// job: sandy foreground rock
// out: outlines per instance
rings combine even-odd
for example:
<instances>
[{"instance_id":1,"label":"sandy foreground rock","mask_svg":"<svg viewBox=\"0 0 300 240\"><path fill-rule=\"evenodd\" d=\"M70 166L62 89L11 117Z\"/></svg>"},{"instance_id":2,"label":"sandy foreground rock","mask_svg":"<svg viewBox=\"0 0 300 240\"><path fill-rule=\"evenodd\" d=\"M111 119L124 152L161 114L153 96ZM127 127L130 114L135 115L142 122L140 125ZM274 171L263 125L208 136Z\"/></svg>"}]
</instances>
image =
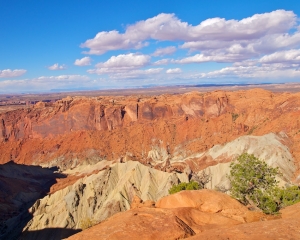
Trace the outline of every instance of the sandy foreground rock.
<instances>
[{"instance_id":1,"label":"sandy foreground rock","mask_svg":"<svg viewBox=\"0 0 300 240\"><path fill-rule=\"evenodd\" d=\"M195 236L190 238L194 240L201 240L203 239L212 240L216 239L225 240L229 239L234 240L238 240L242 239L249 240L257 239L268 240L277 240L281 239L292 240L300 239L300 227L299 229L300 221L299 215L300 211L300 203L281 209L281 215L282 219L277 219L270 221L261 221L244 224L236 226L232 226L224 229L218 229L210 230L200 233Z\"/></svg>"},{"instance_id":2,"label":"sandy foreground rock","mask_svg":"<svg viewBox=\"0 0 300 240\"><path fill-rule=\"evenodd\" d=\"M284 236L286 237L281 239L299 239L300 235L300 231L298 227L300 220L293 212L299 211L300 204L295 205L282 210L282 216L272 217L265 215L260 212L252 212L235 200L225 194L210 190L201 190L197 191L185 191L169 196L165 197L158 201L155 208L142 207L133 209L125 212L116 214L107 220L95 226L68 238L69 240L90 239L181 239L185 238L192 239L280 239Z\"/></svg>"}]
</instances>

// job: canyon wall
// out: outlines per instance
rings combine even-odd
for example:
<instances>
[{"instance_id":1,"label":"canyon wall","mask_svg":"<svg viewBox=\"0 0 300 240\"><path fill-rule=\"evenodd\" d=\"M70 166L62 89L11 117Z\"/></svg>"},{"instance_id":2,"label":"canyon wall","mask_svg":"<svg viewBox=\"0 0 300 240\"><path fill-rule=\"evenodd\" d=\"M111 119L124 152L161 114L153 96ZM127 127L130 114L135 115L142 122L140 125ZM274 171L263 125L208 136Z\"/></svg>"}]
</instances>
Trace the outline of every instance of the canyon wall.
<instances>
[{"instance_id":1,"label":"canyon wall","mask_svg":"<svg viewBox=\"0 0 300 240\"><path fill-rule=\"evenodd\" d=\"M60 100L53 104L38 103L32 108L21 109L0 114L0 163L8 169L16 169L12 162L19 163L18 167L25 165L36 165L49 168L45 169L38 167L25 168L16 175L18 171L9 170L10 177L2 171L1 179L10 183L15 192L10 199L5 195L6 187L0 184L3 196L7 198L7 202L0 201L0 208L18 209L15 215L7 216L6 223L0 226L1 233L11 234L16 224L25 231L23 238L36 238L48 236L57 239L71 235L82 228L82 221L88 220L100 222L118 212L128 210L135 196L139 196L143 200L156 200L168 194L168 189L175 184L192 180L198 180L205 176L210 179L205 188L222 190L228 188L228 181L226 177L230 170L229 166L231 161L244 152L248 152L264 160L271 166L279 168L283 175L280 179L281 185L292 182L300 184L300 94L272 93L258 88L246 91L227 92L221 91L206 93L194 92L178 95L111 97L96 97L92 98L70 97ZM20 204L24 204L28 216L23 220ZM25 177L31 176L28 184L24 182ZM39 169L37 176L31 172ZM15 176L14 181L6 180ZM26 207L31 206L29 213ZM16 205L6 205L12 203Z\"/></svg>"},{"instance_id":2,"label":"canyon wall","mask_svg":"<svg viewBox=\"0 0 300 240\"><path fill-rule=\"evenodd\" d=\"M208 93L193 92L180 95L164 95L153 97L108 97L86 98L80 97L66 98L48 106L38 103L32 108L8 112L0 115L0 162L4 163L12 160L18 163L51 167L58 166L62 169L67 169L82 164L96 163L104 159L123 162L133 160L168 171L176 170L182 173L186 167L179 164L174 163L206 151L216 145L222 145L244 135L264 135L270 133L281 133L287 136L282 140L289 149L294 159L297 169L299 168L300 150L300 94L274 93L259 89L253 89L246 91L229 92L219 91ZM208 166L206 161L197 165L197 171Z\"/></svg>"}]
</instances>

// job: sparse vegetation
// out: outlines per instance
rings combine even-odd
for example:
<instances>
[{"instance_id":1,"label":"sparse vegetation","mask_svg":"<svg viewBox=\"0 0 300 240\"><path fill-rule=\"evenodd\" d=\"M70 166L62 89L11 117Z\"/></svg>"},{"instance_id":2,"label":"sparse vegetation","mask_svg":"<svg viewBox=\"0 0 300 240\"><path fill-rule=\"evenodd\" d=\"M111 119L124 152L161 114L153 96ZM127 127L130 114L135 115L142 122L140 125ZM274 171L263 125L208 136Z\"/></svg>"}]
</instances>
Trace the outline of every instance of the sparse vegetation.
<instances>
[{"instance_id":1,"label":"sparse vegetation","mask_svg":"<svg viewBox=\"0 0 300 240\"><path fill-rule=\"evenodd\" d=\"M214 188L215 191L219 191L220 192L225 193L229 191L229 189L223 185L216 185Z\"/></svg>"},{"instance_id":2,"label":"sparse vegetation","mask_svg":"<svg viewBox=\"0 0 300 240\"><path fill-rule=\"evenodd\" d=\"M276 179L276 177L280 175L279 169L270 167L264 162L252 155L245 153L238 157L236 161L231 164L231 169L229 177L231 184L231 195L245 205L250 204L260 208L265 214L276 214L281 208L295 203L300 202L300 188L293 186L286 188L279 188Z\"/></svg>"},{"instance_id":3,"label":"sparse vegetation","mask_svg":"<svg viewBox=\"0 0 300 240\"><path fill-rule=\"evenodd\" d=\"M89 218L84 218L86 219L82 219L80 222L80 228L83 230L91 227L95 225L96 224L95 220L93 220Z\"/></svg>"},{"instance_id":4,"label":"sparse vegetation","mask_svg":"<svg viewBox=\"0 0 300 240\"><path fill-rule=\"evenodd\" d=\"M240 116L236 113L232 113L232 121L235 122L235 120Z\"/></svg>"},{"instance_id":5,"label":"sparse vegetation","mask_svg":"<svg viewBox=\"0 0 300 240\"><path fill-rule=\"evenodd\" d=\"M264 123L270 119L268 118L266 118L263 123Z\"/></svg>"},{"instance_id":6,"label":"sparse vegetation","mask_svg":"<svg viewBox=\"0 0 300 240\"><path fill-rule=\"evenodd\" d=\"M197 174L194 174L193 172L192 176L191 181L194 181L198 183L199 185L199 189L204 189L206 188L206 184L207 184L211 181L212 177L210 173L206 173L206 172L204 169L203 171Z\"/></svg>"},{"instance_id":7,"label":"sparse vegetation","mask_svg":"<svg viewBox=\"0 0 300 240\"><path fill-rule=\"evenodd\" d=\"M178 184L179 185L175 185L169 189L169 194L173 194L179 192L183 190L196 190L200 189L199 184L197 183L198 182L192 181L188 183L183 182Z\"/></svg>"},{"instance_id":8,"label":"sparse vegetation","mask_svg":"<svg viewBox=\"0 0 300 240\"><path fill-rule=\"evenodd\" d=\"M280 208L292 205L296 203L300 202L300 190L298 186L290 186L284 189L280 189L279 188L278 197L280 201Z\"/></svg>"},{"instance_id":9,"label":"sparse vegetation","mask_svg":"<svg viewBox=\"0 0 300 240\"><path fill-rule=\"evenodd\" d=\"M257 127L258 126L254 126L249 130L248 135L251 135Z\"/></svg>"}]
</instances>

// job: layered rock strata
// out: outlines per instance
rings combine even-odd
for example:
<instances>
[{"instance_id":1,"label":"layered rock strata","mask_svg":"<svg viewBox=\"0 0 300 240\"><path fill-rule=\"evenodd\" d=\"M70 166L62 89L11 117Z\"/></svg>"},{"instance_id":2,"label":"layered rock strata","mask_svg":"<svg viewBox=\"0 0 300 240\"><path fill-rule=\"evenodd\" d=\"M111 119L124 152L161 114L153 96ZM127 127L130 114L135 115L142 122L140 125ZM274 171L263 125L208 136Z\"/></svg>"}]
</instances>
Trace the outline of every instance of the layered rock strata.
<instances>
[{"instance_id":1,"label":"layered rock strata","mask_svg":"<svg viewBox=\"0 0 300 240\"><path fill-rule=\"evenodd\" d=\"M289 148L295 161L296 167L299 168L300 150L300 122L298 121L300 113L300 94L274 93L259 89L254 89L246 91L228 92L220 91L205 93L194 92L180 95L163 95L155 97L127 97L67 98L59 101L50 106L30 108L8 112L0 115L0 161L4 163L11 160L23 164L49 166L59 166L62 170L78 166L84 162L93 164L103 159L124 161L131 160L136 160L146 164L153 164L161 168L165 167L158 162L184 159L198 153L202 153L216 145L222 145L244 135L263 135L273 132L287 134L287 140L284 144ZM209 165L204 160L197 167L203 169ZM170 170L183 171L179 165Z\"/></svg>"},{"instance_id":2,"label":"layered rock strata","mask_svg":"<svg viewBox=\"0 0 300 240\"><path fill-rule=\"evenodd\" d=\"M137 162L131 162L124 163L118 163L110 166L95 174L80 179L73 184L63 189L57 191L36 202L29 210L33 217L24 229L23 239L32 239L32 232L36 232L34 239L43 239L43 229L47 229L52 228L54 236L62 236L64 229L76 229L80 230L85 227L85 222L90 222L94 224L104 220L116 213L130 209L130 205L135 195L140 197L143 200L151 200L156 201L160 198L168 194L168 189L174 184L188 181L188 176L184 174L172 173L168 173L149 168ZM30 234L25 233L30 232Z\"/></svg>"}]
</instances>

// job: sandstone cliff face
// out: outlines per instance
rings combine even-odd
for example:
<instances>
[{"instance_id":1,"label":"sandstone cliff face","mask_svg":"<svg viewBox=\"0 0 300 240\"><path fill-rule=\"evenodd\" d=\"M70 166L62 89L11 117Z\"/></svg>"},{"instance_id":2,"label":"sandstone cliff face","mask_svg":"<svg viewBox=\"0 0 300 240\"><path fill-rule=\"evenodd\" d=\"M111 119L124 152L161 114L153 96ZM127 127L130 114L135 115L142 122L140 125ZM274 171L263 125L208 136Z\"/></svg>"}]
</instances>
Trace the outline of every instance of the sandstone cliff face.
<instances>
[{"instance_id":1,"label":"sandstone cliff face","mask_svg":"<svg viewBox=\"0 0 300 240\"><path fill-rule=\"evenodd\" d=\"M29 232L52 228L58 229L55 236L62 236L62 229L80 230L83 221L87 219L94 223L102 221L116 213L128 210L131 203L135 201L133 196L138 196L144 200L152 200L156 201L163 196L167 195L171 186L179 182L187 182L191 178L196 181L206 174L211 180L204 186L209 189L229 189L229 183L226 176L229 172L230 161L243 152L247 152L265 160L270 166L279 167L284 176L280 180L283 185L293 177L295 170L294 161L288 148L283 144L288 136L271 134L262 136L243 136L233 141L223 145L217 145L203 153L195 154L190 157L181 161L187 171L183 174L161 171L151 168L152 161L149 166L145 166L136 161L127 161L123 163L115 163L103 160L94 165L82 165L64 172L67 176L51 187L49 195L35 203L29 212L34 216L24 229ZM197 194L199 207L190 205L188 207L196 207L201 210L219 212L216 206L211 206L208 201L204 206L201 195ZM218 164L197 171L197 167L205 158L208 166L212 162ZM171 203L167 206L180 207L187 207L184 203ZM210 193L217 194L213 192L204 192L204 198L209 200ZM161 208L166 208L161 199L156 205ZM243 222L243 217L233 217L233 219ZM179 200L189 204L187 199L180 198ZM173 164L178 165L178 157ZM190 196L192 203L195 197ZM162 164L161 160L157 160L158 164ZM172 160L168 163L172 168ZM36 238L42 237L36 233ZM151 150L154 155L156 150ZM228 210L223 210L223 215ZM168 166L163 170L169 170ZM191 172L190 166L194 169ZM153 203L149 202L149 206Z\"/></svg>"},{"instance_id":2,"label":"sandstone cliff face","mask_svg":"<svg viewBox=\"0 0 300 240\"><path fill-rule=\"evenodd\" d=\"M151 121L157 119L168 119L172 117L179 117L185 115L197 117L205 116L208 117L218 116L226 112L227 104L228 100L225 93L219 94L213 97L200 95L196 93L192 95L188 94L181 99L176 103L174 96L163 96L147 99L136 99L134 100L123 98L112 99L108 98L68 98L61 100L50 106L46 107L39 107L9 112L0 115L1 122L0 127L1 132L0 137L1 141L20 140L31 138L42 138L54 136L80 130L112 130L118 128L127 126L137 121Z\"/></svg>"},{"instance_id":3,"label":"sandstone cliff face","mask_svg":"<svg viewBox=\"0 0 300 240\"><path fill-rule=\"evenodd\" d=\"M126 163L115 163L103 160L94 165L82 165L64 172L67 178L57 179L58 183L52 186L49 195L37 201L29 211L34 216L24 229L29 235L24 234L23 239L32 238L38 239L43 237L45 233L44 229L53 229L53 239L58 239L63 236L68 236L64 229L75 230L80 230L86 220L94 224L103 221L116 213L128 210L137 200L133 197L138 196L147 203L135 203L136 208L152 206L153 202L147 202L146 200L156 201L167 194L171 186L179 182L188 182L191 176L195 180L205 174L209 176L210 180L205 187L211 189L221 188L228 189L229 183L226 176L230 170L229 165L231 160L242 153L247 152L265 160L270 166L279 167L284 176L280 180L283 184L291 179L295 171L294 161L288 148L283 144L286 140L286 136L271 133L263 136L243 136L233 141L223 145L217 145L203 153L194 155L186 159L182 159L182 163L187 171L183 174L161 171L154 169L153 160L147 167L136 161L121 160ZM197 203L192 192L189 196L190 200L181 197L174 200L171 196L165 199L172 201L166 203L164 199L158 201L156 206L162 208L193 207L205 212L210 211L217 212L221 209L224 217L229 212L232 219L239 222L244 222L244 217L240 217L246 209L239 204L231 206L231 211L223 207L229 197L219 197L220 202L214 200L211 205L208 199L214 198L217 193L210 191L203 191L197 195ZM219 164L197 171L197 159L205 158L209 166L209 161ZM173 218L173 213L167 211L159 214ZM159 154L153 148L152 153L159 158ZM167 164L161 160L156 160L158 164ZM168 166L172 165L172 161L168 161L169 165L163 170L169 170ZM149 210L148 214L156 214L155 210ZM178 157L173 164L178 165ZM192 172L189 166L195 167ZM177 227L183 227L180 223ZM193 161L192 165L189 161Z\"/></svg>"},{"instance_id":4,"label":"sandstone cliff face","mask_svg":"<svg viewBox=\"0 0 300 240\"><path fill-rule=\"evenodd\" d=\"M127 210L134 195L138 195L144 200L156 200L165 195L172 184L181 181L187 181L191 177L196 179L208 173L211 179L206 188L227 187L228 183L225 176L229 173L229 163L243 152L247 152L267 161L269 165L279 167L283 173L282 183L292 181L300 183L299 171L300 157L300 94L275 94L257 88L249 91L227 92L219 91L205 94L196 92L179 95L165 95L154 97L129 97L67 98L48 106L38 104L33 108L8 112L0 115L0 163L5 163L11 160L22 164L49 167L57 166L69 175L64 179L59 179L57 184L51 187L49 195L35 203L30 211L34 217L27 225L25 229L31 232L35 231L36 238L45 233L44 229L57 229L54 239L69 235L62 230L78 230L83 219L101 221L115 213ZM192 236L193 232L173 214L167 211L160 211L160 215L177 221L173 228L184 229L177 237ZM23 235L29 239L33 235ZM80 173L73 172L80 168ZM147 214L154 214L152 209Z\"/></svg>"},{"instance_id":5,"label":"sandstone cliff face","mask_svg":"<svg viewBox=\"0 0 300 240\"><path fill-rule=\"evenodd\" d=\"M258 89L248 91L226 92L220 91L209 93L194 92L181 95L165 95L154 97L129 97L67 98L57 102L51 106L12 111L0 115L0 162L4 163L10 160L27 165L58 166L62 169L66 169L78 166L84 162L94 164L104 159L125 161L130 160L136 160L146 164L155 163L160 170L167 167L166 161L187 158L196 154L205 152L215 145L221 145L247 134L264 135L272 132L276 133L283 132L287 137L284 143L291 150L297 169L299 169L300 149L299 119L300 111L300 94L274 94L270 92ZM211 164L210 159L198 163L198 169L203 169ZM184 171L185 166L179 163L168 171Z\"/></svg>"},{"instance_id":6,"label":"sandstone cliff face","mask_svg":"<svg viewBox=\"0 0 300 240\"><path fill-rule=\"evenodd\" d=\"M125 234L132 230L138 240L142 234L152 239L159 236L166 239L185 238L202 233L204 237L217 236L209 232L205 235L204 230L231 226L224 238L233 236L232 233L246 231L244 227L234 227L234 225L247 222L248 210L240 206L234 205L237 212L228 209L221 200L212 205L200 196L188 196L199 201L192 204L183 197L170 201L174 204L188 209L172 209L158 201L157 208L153 207L153 202L166 195L171 185L208 175L212 180L205 186L211 189L228 187L226 176L229 172L229 163L244 151L265 160L269 165L280 168L283 175L282 184L292 181L299 183L300 145L300 94L276 94L258 89L248 91L203 93L195 92L179 95L165 95L153 97L102 97L92 98L68 97L51 105L37 104L34 108L12 111L0 115L0 163L5 163L11 160L18 163L48 167L57 166L67 174L49 189L53 180L53 171L43 170L33 173L34 170L1 172L0 179L11 187L0 184L0 209L7 212L15 211L15 215L7 216L6 220L12 224L18 223L17 229L25 225L23 239L59 239L69 236L82 228L84 219L90 221L94 224L122 211L128 210L135 196L139 196L143 201L152 200L137 205L136 209L115 215L112 221L120 222L119 226ZM109 222L100 223L104 236L117 239L123 234L118 231L111 231ZM25 209L37 199L44 195L49 190L49 195L35 202L30 211L32 218L28 223L29 215L24 218L19 213L21 206ZM2 224L0 228L1 234L13 232L14 227L9 229ZM206 191L209 200L217 197ZM127 222L132 222L133 229L127 229ZM29 176L34 176L28 183L24 180ZM159 226L152 224L154 218L159 222ZM250 215L250 219L257 219L261 217ZM218 230L219 236L223 236L222 230ZM291 220L292 224L296 225L297 221ZM146 210L145 205L153 208ZM258 225L253 224L254 228L258 229ZM14 189L14 193L6 194ZM172 233L167 229L173 229Z\"/></svg>"},{"instance_id":7,"label":"sandstone cliff face","mask_svg":"<svg viewBox=\"0 0 300 240\"><path fill-rule=\"evenodd\" d=\"M137 162L130 162L124 163L118 163L108 167L100 172L80 179L73 184L63 189L57 191L36 202L29 211L34 216L24 229L24 231L38 231L47 228L53 228L53 235L58 236L63 229L82 229L85 220L90 220L94 223L102 221L116 213L130 209L130 205L135 195L144 200L152 200L156 201L160 198L168 194L168 190L172 185L181 181L185 182L189 180L185 174L168 173L149 168ZM39 237L38 233L35 237L37 239L43 239L42 230ZM22 238L26 240L26 233Z\"/></svg>"}]
</instances>

